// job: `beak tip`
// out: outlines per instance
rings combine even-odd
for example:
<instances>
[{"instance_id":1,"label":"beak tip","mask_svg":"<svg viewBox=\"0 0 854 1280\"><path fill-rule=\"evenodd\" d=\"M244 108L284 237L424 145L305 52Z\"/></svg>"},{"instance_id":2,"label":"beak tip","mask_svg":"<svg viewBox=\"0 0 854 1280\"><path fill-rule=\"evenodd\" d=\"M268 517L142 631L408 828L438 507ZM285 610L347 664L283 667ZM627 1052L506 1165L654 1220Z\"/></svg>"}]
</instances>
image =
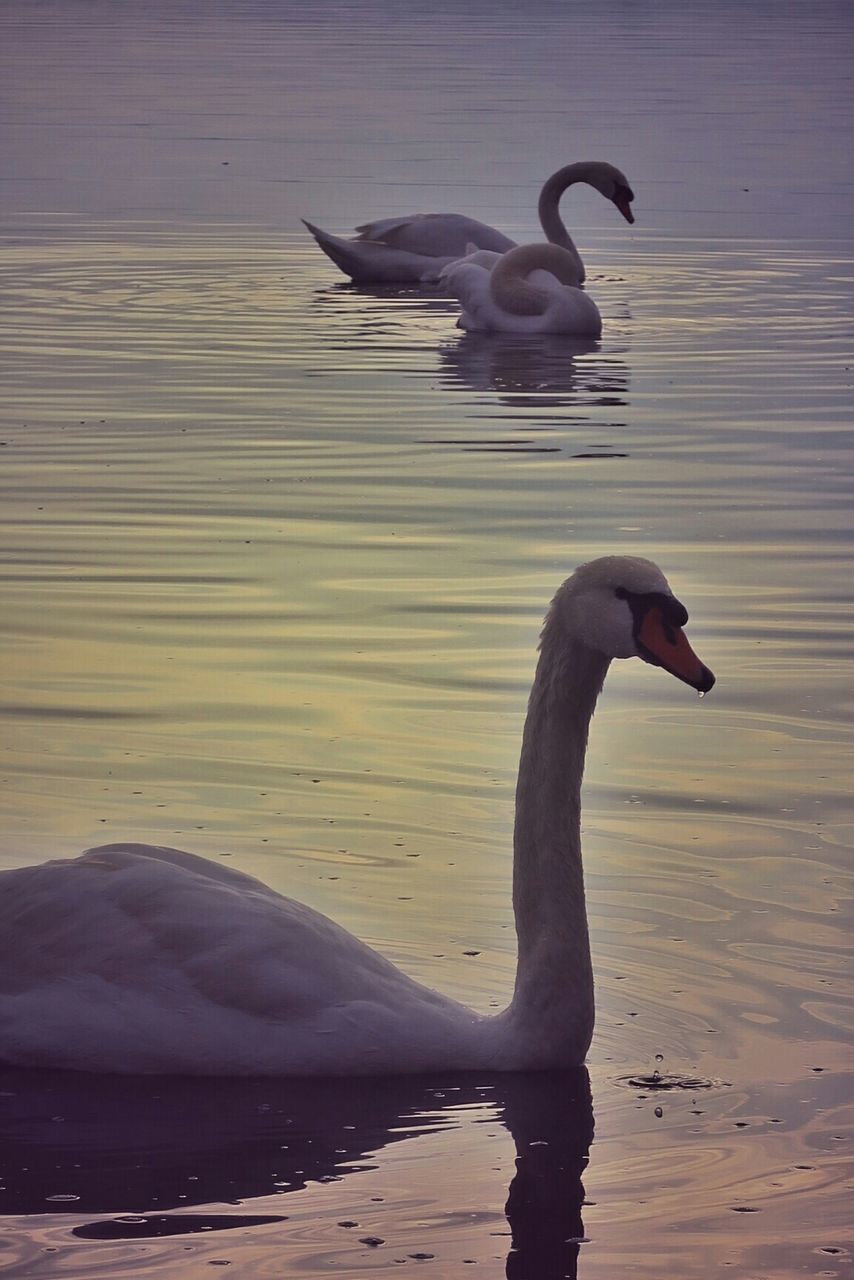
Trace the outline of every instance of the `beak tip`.
<instances>
[{"instance_id":1,"label":"beak tip","mask_svg":"<svg viewBox=\"0 0 854 1280\"><path fill-rule=\"evenodd\" d=\"M700 673L694 685L701 694L706 694L712 689L716 682L716 678L709 668L701 664L701 668Z\"/></svg>"},{"instance_id":2,"label":"beak tip","mask_svg":"<svg viewBox=\"0 0 854 1280\"><path fill-rule=\"evenodd\" d=\"M634 197L627 189L621 188L611 197L614 204L627 222L633 224L635 220L631 206L631 202Z\"/></svg>"}]
</instances>

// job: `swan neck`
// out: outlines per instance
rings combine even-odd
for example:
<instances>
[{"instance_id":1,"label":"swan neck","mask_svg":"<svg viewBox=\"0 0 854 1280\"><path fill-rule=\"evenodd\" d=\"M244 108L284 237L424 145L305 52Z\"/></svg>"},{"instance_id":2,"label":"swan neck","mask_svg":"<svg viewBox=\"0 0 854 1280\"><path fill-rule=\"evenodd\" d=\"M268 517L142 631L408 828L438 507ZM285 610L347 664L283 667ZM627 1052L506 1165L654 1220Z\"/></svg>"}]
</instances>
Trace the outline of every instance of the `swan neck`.
<instances>
[{"instance_id":1,"label":"swan neck","mask_svg":"<svg viewBox=\"0 0 854 1280\"><path fill-rule=\"evenodd\" d=\"M564 192L571 186L579 182L589 182L592 162L578 162L563 167L547 179L541 191L538 204L538 213L541 225L548 240L570 251L576 260L579 279L578 283L583 285L585 278L585 269L580 255L559 212L559 202Z\"/></svg>"},{"instance_id":2,"label":"swan neck","mask_svg":"<svg viewBox=\"0 0 854 1280\"><path fill-rule=\"evenodd\" d=\"M517 1017L558 1024L586 1050L593 1024L593 988L580 839L580 796L589 725L610 659L577 642L568 645L551 616L545 626L523 737L516 798L513 901L518 939L518 966L513 1008Z\"/></svg>"},{"instance_id":3,"label":"swan neck","mask_svg":"<svg viewBox=\"0 0 854 1280\"><path fill-rule=\"evenodd\" d=\"M539 316L544 314L549 304L549 298L547 292L526 279L527 272L539 264L535 261L528 262L529 255L527 251L538 246L524 246L510 251L497 262L489 277L489 288L494 304L506 313L521 316Z\"/></svg>"},{"instance_id":4,"label":"swan neck","mask_svg":"<svg viewBox=\"0 0 854 1280\"><path fill-rule=\"evenodd\" d=\"M493 302L502 310L513 315L544 315L555 296L545 288L527 278L530 272L538 270L550 273L563 285L574 287L578 285L578 273L575 260L569 252L559 246L548 243L536 243L515 247L502 256L492 269L489 278L489 287Z\"/></svg>"}]
</instances>

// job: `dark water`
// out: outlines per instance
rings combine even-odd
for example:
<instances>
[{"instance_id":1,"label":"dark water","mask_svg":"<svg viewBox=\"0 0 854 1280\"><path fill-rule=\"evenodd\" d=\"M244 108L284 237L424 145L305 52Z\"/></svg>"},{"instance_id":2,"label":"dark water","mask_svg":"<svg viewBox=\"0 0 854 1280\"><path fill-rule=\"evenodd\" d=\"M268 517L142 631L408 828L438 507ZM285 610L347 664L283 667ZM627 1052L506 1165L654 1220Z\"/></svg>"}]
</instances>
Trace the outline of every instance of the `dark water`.
<instances>
[{"instance_id":1,"label":"dark water","mask_svg":"<svg viewBox=\"0 0 854 1280\"><path fill-rule=\"evenodd\" d=\"M851 1026L852 462L851 14L848 5L466 5L391 5L10 3L3 6L4 87L3 414L3 866L12 866L128 837L220 855L336 918L421 979L486 1011L507 1001L514 967L509 856L515 759L540 617L558 582L583 558L618 550L657 559L692 612L691 637L719 683L703 704L641 664L617 664L596 715L588 761L584 841L599 1014L587 1077L439 1079L352 1084L113 1082L10 1074L0 1081L5 1271L19 1277L162 1275L371 1276L424 1266L430 1276L760 1278L845 1275L850 1265ZM300 214L339 232L377 214L455 208L532 239L539 183L560 164L588 156L620 164L638 195L631 230L595 193L573 190L564 201L605 326L596 346L459 334L453 305L436 294L350 288L299 227ZM654 1071L707 1088L655 1089Z\"/></svg>"}]
</instances>

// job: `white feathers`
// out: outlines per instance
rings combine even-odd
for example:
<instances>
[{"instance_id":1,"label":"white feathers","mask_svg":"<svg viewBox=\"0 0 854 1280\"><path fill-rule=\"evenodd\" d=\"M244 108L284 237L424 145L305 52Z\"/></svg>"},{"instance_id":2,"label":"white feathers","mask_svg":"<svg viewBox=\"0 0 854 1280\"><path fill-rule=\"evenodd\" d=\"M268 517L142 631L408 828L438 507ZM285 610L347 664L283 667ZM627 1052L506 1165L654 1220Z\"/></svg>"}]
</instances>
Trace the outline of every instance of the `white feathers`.
<instances>
[{"instance_id":1,"label":"white feathers","mask_svg":"<svg viewBox=\"0 0 854 1280\"><path fill-rule=\"evenodd\" d=\"M579 287L577 265L571 254L557 245L543 243L519 246L493 259L482 252L476 252L444 268L440 281L462 305L458 326L464 330L526 334L565 334L597 339L601 333L601 316L593 300Z\"/></svg>"},{"instance_id":2,"label":"white feathers","mask_svg":"<svg viewBox=\"0 0 854 1280\"><path fill-rule=\"evenodd\" d=\"M428 213L380 219L357 227L358 236L350 238L335 236L303 220L323 252L352 280L359 283L434 283L445 266L469 253L469 246L501 254L514 247L515 242L493 227L463 215ZM583 262L559 214L559 199L569 186L581 182L589 184L615 205L627 221L633 221L630 205L634 195L620 170L605 162L591 161L569 164L550 176L541 190L538 206L540 222L547 240L563 247L574 256L579 284L585 279Z\"/></svg>"}]
</instances>

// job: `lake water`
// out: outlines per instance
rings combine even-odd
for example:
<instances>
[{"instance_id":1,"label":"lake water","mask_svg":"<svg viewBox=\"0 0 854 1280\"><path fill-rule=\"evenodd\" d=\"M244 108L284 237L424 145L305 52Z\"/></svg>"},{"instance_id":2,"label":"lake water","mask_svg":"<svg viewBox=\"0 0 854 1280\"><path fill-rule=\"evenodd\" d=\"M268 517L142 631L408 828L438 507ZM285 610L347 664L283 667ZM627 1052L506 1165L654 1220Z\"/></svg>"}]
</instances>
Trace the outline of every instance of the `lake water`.
<instances>
[{"instance_id":1,"label":"lake water","mask_svg":"<svg viewBox=\"0 0 854 1280\"><path fill-rule=\"evenodd\" d=\"M22 865L120 838L175 844L234 864L332 916L424 981L485 1011L507 1003L514 975L510 846L517 747L542 614L557 584L583 559L615 551L655 558L692 612L690 638L719 681L704 702L642 663L615 664L594 723L586 773L584 843L599 1016L587 1076L442 1078L353 1083L122 1081L10 1072L0 1077L2 1271L13 1277L201 1277L224 1265L232 1276L471 1276L769 1280L850 1274L851 1171L852 605L852 14L848 3L471 3L168 3L8 0L0 12L5 56L3 396L3 815L0 866ZM591 190L575 188L563 201L605 323L599 345L462 335L440 293L351 288L300 227L300 215L339 233L370 217L432 208L471 212L519 239L536 239L535 198L548 173L575 158L604 158L624 168L636 192L634 228Z\"/></svg>"}]
</instances>

